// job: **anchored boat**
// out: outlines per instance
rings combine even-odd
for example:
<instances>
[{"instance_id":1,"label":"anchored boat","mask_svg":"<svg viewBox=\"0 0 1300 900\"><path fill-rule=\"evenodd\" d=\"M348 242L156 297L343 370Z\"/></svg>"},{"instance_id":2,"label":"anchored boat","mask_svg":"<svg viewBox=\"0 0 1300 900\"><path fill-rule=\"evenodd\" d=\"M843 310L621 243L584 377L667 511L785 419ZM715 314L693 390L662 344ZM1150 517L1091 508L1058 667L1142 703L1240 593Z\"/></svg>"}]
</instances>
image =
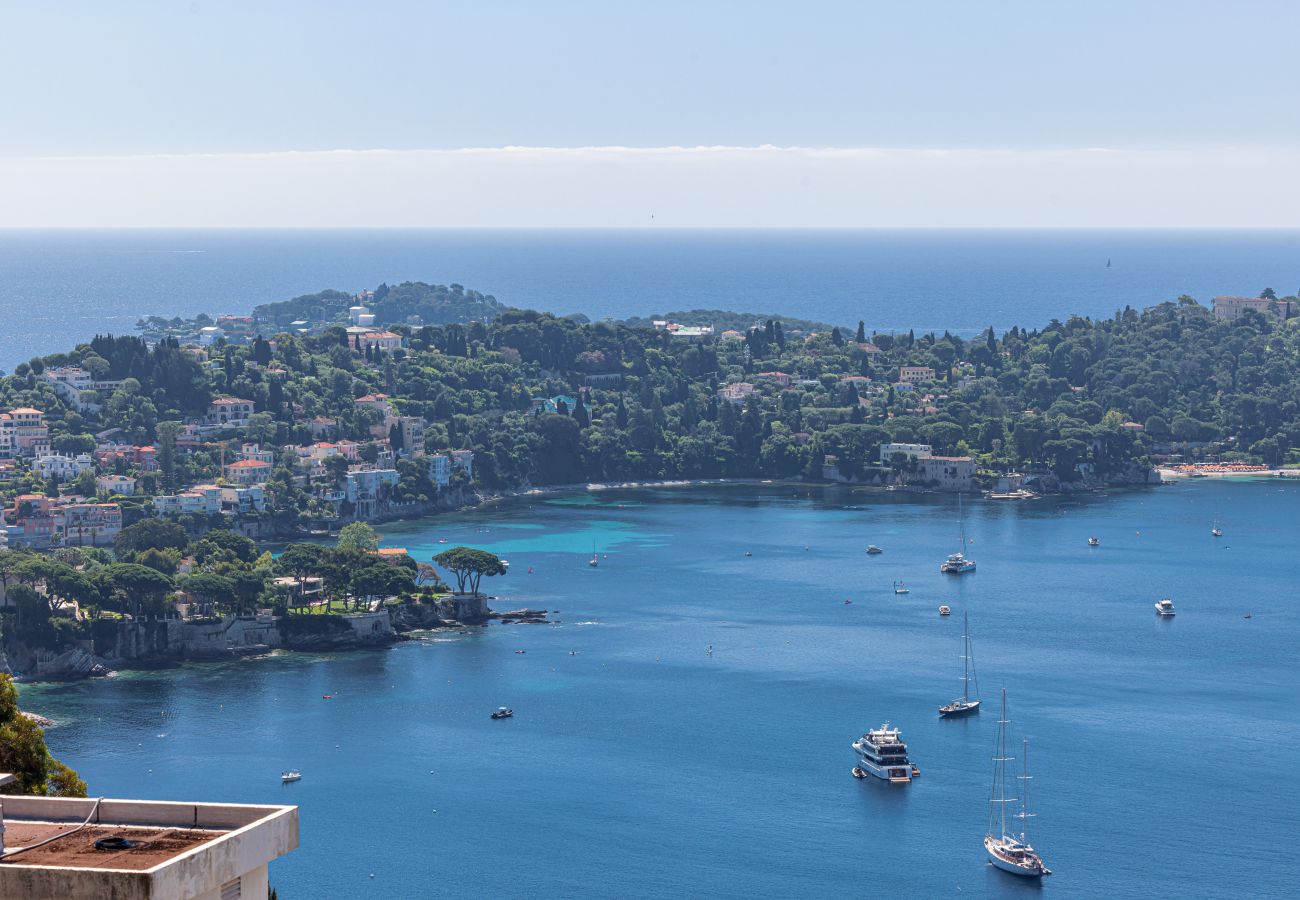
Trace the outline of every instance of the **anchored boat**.
<instances>
[{"instance_id":1,"label":"anchored boat","mask_svg":"<svg viewBox=\"0 0 1300 900\"><path fill-rule=\"evenodd\" d=\"M1023 741L1022 760L1022 774L1015 777L1024 783L1020 790L1007 795L1007 763L1015 760L1007 754L1007 730L1006 693L1005 688L1002 692L1001 710L998 725L993 789L989 805L989 821L984 844L990 863L1002 870L1021 877L1038 878L1052 874L1029 841L1028 821L1036 815L1028 811L1029 777L1027 761L1027 740ZM1019 811L1012 816L1021 820L1019 833L1007 833L1007 804L1019 806Z\"/></svg>"},{"instance_id":2,"label":"anchored boat","mask_svg":"<svg viewBox=\"0 0 1300 900\"><path fill-rule=\"evenodd\" d=\"M901 740L899 729L891 728L887 721L880 728L866 732L852 744L858 761L853 774L858 777L868 774L893 783L909 783L916 772L908 757L906 744Z\"/></svg>"},{"instance_id":3,"label":"anchored boat","mask_svg":"<svg viewBox=\"0 0 1300 900\"><path fill-rule=\"evenodd\" d=\"M941 565L941 572L949 574L963 574L975 571L977 563L972 559L968 559L964 554L967 545L967 541L964 534L964 518L961 511L961 499L959 494L959 534L961 550L948 556L946 560Z\"/></svg>"},{"instance_id":4,"label":"anchored boat","mask_svg":"<svg viewBox=\"0 0 1300 900\"><path fill-rule=\"evenodd\" d=\"M939 708L939 716L953 718L978 713L981 701L979 697L978 684L973 663L973 655L968 623L968 613L963 613L964 629L962 641L963 674L961 678L963 687L962 696ZM974 697L972 699L970 688L972 681L975 685Z\"/></svg>"}]
</instances>

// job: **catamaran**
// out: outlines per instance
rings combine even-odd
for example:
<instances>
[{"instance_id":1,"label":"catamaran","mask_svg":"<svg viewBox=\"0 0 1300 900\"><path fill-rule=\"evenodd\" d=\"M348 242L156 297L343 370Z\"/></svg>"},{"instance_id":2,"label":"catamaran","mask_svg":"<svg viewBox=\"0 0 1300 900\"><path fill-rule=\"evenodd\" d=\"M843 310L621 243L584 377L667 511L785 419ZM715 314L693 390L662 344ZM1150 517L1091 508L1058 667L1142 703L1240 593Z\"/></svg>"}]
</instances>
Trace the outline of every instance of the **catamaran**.
<instances>
[{"instance_id":1,"label":"catamaran","mask_svg":"<svg viewBox=\"0 0 1300 900\"><path fill-rule=\"evenodd\" d=\"M1036 815L1028 811L1029 776L1027 761L1027 740L1023 741L1022 760L1022 774L1015 777L1023 783L1022 789L1007 797L1007 763L1015 760L1007 754L1007 729L1006 692L1003 688L998 729L993 786L989 806L989 819L984 844L991 864L1004 871L1023 877L1038 878L1052 874L1029 842L1028 821ZM1019 812L1012 815L1020 820L1019 834L1008 833L1006 806L1019 803Z\"/></svg>"},{"instance_id":2,"label":"catamaran","mask_svg":"<svg viewBox=\"0 0 1300 900\"><path fill-rule=\"evenodd\" d=\"M964 613L963 651L962 656L964 665L962 678L963 690L962 696L939 708L939 716L944 717L959 717L978 713L981 701L979 697L978 683L974 668L972 647L969 634L968 613ZM974 696L972 699L970 687L973 681L975 686Z\"/></svg>"},{"instance_id":3,"label":"catamaran","mask_svg":"<svg viewBox=\"0 0 1300 900\"><path fill-rule=\"evenodd\" d=\"M948 556L946 560L941 565L941 572L951 574L962 574L975 571L977 563L972 559L968 559L964 554L967 545L967 541L964 534L964 518L961 511L961 498L959 494L959 534L961 550Z\"/></svg>"}]
</instances>

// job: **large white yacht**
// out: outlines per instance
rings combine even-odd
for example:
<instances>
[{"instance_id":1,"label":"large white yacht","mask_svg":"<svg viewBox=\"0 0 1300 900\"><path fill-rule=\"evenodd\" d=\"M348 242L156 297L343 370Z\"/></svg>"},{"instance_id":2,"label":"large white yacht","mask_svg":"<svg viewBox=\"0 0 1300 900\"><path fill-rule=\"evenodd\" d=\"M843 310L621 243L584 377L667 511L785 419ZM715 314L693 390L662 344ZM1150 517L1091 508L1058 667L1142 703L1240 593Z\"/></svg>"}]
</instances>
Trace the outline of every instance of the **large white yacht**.
<instances>
[{"instance_id":1,"label":"large white yacht","mask_svg":"<svg viewBox=\"0 0 1300 900\"><path fill-rule=\"evenodd\" d=\"M878 729L868 731L852 744L858 761L854 774L868 774L895 783L909 783L912 779L915 770L908 757L906 744L901 741L899 729L891 728L887 721Z\"/></svg>"}]
</instances>

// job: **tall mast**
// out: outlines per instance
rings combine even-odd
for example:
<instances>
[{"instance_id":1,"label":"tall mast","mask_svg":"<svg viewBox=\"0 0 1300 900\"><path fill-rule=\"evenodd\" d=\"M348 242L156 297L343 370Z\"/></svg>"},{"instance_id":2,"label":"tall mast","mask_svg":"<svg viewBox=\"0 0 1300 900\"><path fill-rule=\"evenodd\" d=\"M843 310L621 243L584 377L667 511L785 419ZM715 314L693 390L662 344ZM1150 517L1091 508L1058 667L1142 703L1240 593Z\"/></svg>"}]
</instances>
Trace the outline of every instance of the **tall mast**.
<instances>
[{"instance_id":1,"label":"tall mast","mask_svg":"<svg viewBox=\"0 0 1300 900\"><path fill-rule=\"evenodd\" d=\"M1006 710L1006 692L1004 687L1002 691L1001 712L999 717L996 747L994 783L990 803L990 812L989 833L993 836L993 824L996 819L999 829L996 836L1001 837L1007 835L1005 805L1010 802L1016 802L1014 798L1006 799L1006 763L1015 758L1006 756L1006 726L1008 722Z\"/></svg>"},{"instance_id":2,"label":"tall mast","mask_svg":"<svg viewBox=\"0 0 1300 900\"><path fill-rule=\"evenodd\" d=\"M1021 821L1021 827L1020 838L1022 843L1029 844L1028 833L1029 819L1036 815L1028 811L1029 797L1029 782L1032 776L1029 775L1027 756L1027 739L1024 739L1022 745L1022 774L1020 778L1023 782L1021 793L1021 810L1019 814Z\"/></svg>"},{"instance_id":3,"label":"tall mast","mask_svg":"<svg viewBox=\"0 0 1300 900\"><path fill-rule=\"evenodd\" d=\"M968 621L968 612L964 611L963 655L964 666L963 673L963 699L968 702L969 700L969 655L970 651Z\"/></svg>"}]
</instances>

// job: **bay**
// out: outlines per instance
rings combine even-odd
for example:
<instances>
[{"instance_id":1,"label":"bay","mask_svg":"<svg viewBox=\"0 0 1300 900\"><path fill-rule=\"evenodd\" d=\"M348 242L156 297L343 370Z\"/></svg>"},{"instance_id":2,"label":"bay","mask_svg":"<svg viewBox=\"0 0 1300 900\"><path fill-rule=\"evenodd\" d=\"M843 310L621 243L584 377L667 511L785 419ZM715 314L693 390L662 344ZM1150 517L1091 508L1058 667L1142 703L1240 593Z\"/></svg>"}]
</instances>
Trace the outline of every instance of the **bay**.
<instances>
[{"instance_id":1,"label":"bay","mask_svg":"<svg viewBox=\"0 0 1300 900\"><path fill-rule=\"evenodd\" d=\"M1268 285L1282 295L1296 291L1298 230L986 230L750 231L560 230L340 230L165 230L33 231L0 230L0 315L10 327L0 330L0 367L10 368L34 355L63 351L97 333L131 333L140 316L246 313L256 305L330 288L353 291L405 280L463 284L516 306L615 319L703 307L774 313L852 326L864 319L869 329L973 334L984 328L1038 327L1073 314L1108 317L1126 305L1140 308L1189 294L1206 303L1217 294L1256 294Z\"/></svg>"},{"instance_id":2,"label":"bay","mask_svg":"<svg viewBox=\"0 0 1300 900\"><path fill-rule=\"evenodd\" d=\"M1059 897L1289 897L1300 876L1293 840L1300 831L1300 790L1292 776L1300 729L1292 699L1300 670L1293 549L1300 534L1300 483L1188 482L1173 487L1020 503L968 502L965 527L979 571L960 578L939 575L938 564L957 544L955 499L792 485L605 491L542 497L384 529L384 541L426 559L449 543L487 547L512 561L494 605L558 608L559 625L498 625L404 643L390 650L201 664L80 683L24 686L24 705L61 723L46 733L52 750L108 796L300 804L302 847L272 866L272 882L284 897L567 896L1020 896L1040 890L986 866L982 850L996 714L941 722L935 708L959 693L961 614L969 612L985 706L1007 687L1014 735L1032 740L1038 847L1055 873L1042 888ZM886 719L901 727L922 777L905 788L851 778L851 740ZM1178 617L1161 621L1151 605L1165 594L1176 600ZM488 712L504 703L517 711L513 720L489 721ZM283 787L278 772L300 767L303 781ZM1216 510L1227 533L1217 541L1208 532ZM593 542L603 557L598 570L586 565ZM897 577L913 592L893 595Z\"/></svg>"}]
</instances>

